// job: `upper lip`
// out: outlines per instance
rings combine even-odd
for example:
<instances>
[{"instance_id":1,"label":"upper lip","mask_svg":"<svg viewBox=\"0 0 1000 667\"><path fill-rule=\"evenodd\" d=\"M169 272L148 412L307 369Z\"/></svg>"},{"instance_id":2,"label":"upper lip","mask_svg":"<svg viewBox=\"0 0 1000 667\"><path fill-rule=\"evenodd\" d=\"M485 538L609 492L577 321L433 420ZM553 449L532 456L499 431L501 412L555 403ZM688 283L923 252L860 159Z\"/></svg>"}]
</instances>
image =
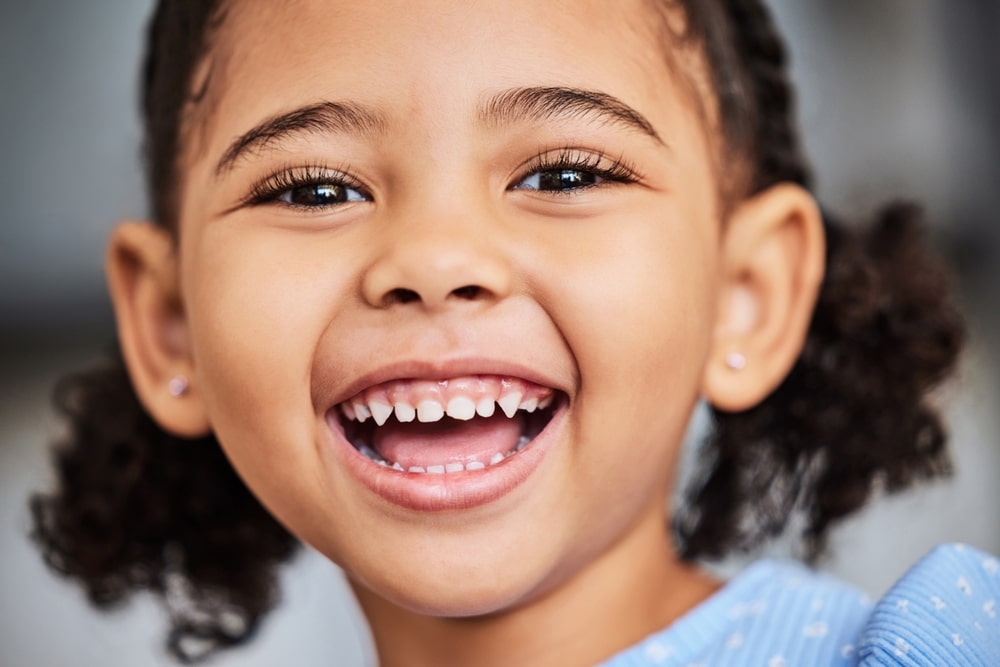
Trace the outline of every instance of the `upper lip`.
<instances>
[{"instance_id":1,"label":"upper lip","mask_svg":"<svg viewBox=\"0 0 1000 667\"><path fill-rule=\"evenodd\" d=\"M379 367L361 375L337 391L337 396L332 405L336 405L357 395L366 389L394 380L416 380L439 381L460 377L483 375L520 378L541 386L552 388L565 393L567 389L553 374L543 369L529 367L512 361L486 357L458 357L447 359L412 359L396 361Z\"/></svg>"}]
</instances>

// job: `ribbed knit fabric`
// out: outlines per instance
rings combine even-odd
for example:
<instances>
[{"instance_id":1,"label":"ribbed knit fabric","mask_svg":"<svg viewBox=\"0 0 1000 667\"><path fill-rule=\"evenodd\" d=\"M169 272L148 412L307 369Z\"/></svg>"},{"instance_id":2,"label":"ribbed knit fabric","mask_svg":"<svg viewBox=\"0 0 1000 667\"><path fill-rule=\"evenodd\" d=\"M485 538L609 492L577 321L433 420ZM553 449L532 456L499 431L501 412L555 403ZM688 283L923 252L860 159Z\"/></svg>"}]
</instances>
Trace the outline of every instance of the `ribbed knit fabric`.
<instances>
[{"instance_id":1,"label":"ribbed knit fabric","mask_svg":"<svg viewBox=\"0 0 1000 667\"><path fill-rule=\"evenodd\" d=\"M941 667L954 665L1000 667L1000 624L996 600L1000 598L1000 575L994 558L970 548L957 545L940 547L927 556L874 605L858 590L829 576L817 573L795 562L761 561L751 566L713 596L667 628L605 662L601 667L839 667L904 665Z\"/></svg>"},{"instance_id":2,"label":"ribbed knit fabric","mask_svg":"<svg viewBox=\"0 0 1000 667\"><path fill-rule=\"evenodd\" d=\"M862 667L892 666L933 667L960 665L964 667L1000 667L1000 562L994 557L963 545L950 545L937 548L912 568L880 601L864 631L859 647Z\"/></svg>"}]
</instances>

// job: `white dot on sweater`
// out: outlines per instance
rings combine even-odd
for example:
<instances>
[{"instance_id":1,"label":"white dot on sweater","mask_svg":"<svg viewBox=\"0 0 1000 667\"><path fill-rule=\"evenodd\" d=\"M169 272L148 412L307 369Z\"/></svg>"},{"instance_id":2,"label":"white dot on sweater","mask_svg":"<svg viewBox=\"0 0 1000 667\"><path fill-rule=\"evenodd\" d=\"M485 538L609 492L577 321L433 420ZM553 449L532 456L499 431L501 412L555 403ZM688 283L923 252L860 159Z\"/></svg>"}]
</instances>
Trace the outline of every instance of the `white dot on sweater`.
<instances>
[{"instance_id":1,"label":"white dot on sweater","mask_svg":"<svg viewBox=\"0 0 1000 667\"><path fill-rule=\"evenodd\" d=\"M935 610L939 611L945 609L947 606L943 600L937 596L931 596L930 600L933 605Z\"/></svg>"},{"instance_id":2,"label":"white dot on sweater","mask_svg":"<svg viewBox=\"0 0 1000 667\"><path fill-rule=\"evenodd\" d=\"M770 659L768 663L768 667L787 667L787 660L781 655L775 655Z\"/></svg>"},{"instance_id":3,"label":"white dot on sweater","mask_svg":"<svg viewBox=\"0 0 1000 667\"><path fill-rule=\"evenodd\" d=\"M845 658L849 658L853 656L855 651L855 646L850 644L846 644L841 648L840 655Z\"/></svg>"},{"instance_id":4,"label":"white dot on sweater","mask_svg":"<svg viewBox=\"0 0 1000 667\"><path fill-rule=\"evenodd\" d=\"M994 558L988 558L983 561L982 567L986 573L992 576L996 575L1000 569L1000 563Z\"/></svg>"},{"instance_id":5,"label":"white dot on sweater","mask_svg":"<svg viewBox=\"0 0 1000 667\"><path fill-rule=\"evenodd\" d=\"M660 663L665 661L674 654L674 649L657 641L655 641L646 646L645 652L646 658L653 663Z\"/></svg>"},{"instance_id":6,"label":"white dot on sweater","mask_svg":"<svg viewBox=\"0 0 1000 667\"><path fill-rule=\"evenodd\" d=\"M991 619L995 619L997 617L996 604L995 600L991 599L984 603L982 609Z\"/></svg>"},{"instance_id":7,"label":"white dot on sweater","mask_svg":"<svg viewBox=\"0 0 1000 667\"><path fill-rule=\"evenodd\" d=\"M743 646L745 639L743 634L738 632L733 634L728 637L725 644L726 648L731 650L739 648Z\"/></svg>"},{"instance_id":8,"label":"white dot on sweater","mask_svg":"<svg viewBox=\"0 0 1000 667\"><path fill-rule=\"evenodd\" d=\"M972 590L971 586L968 581L964 576L960 576L957 581L956 585L964 594L968 596L972 595Z\"/></svg>"},{"instance_id":9,"label":"white dot on sweater","mask_svg":"<svg viewBox=\"0 0 1000 667\"><path fill-rule=\"evenodd\" d=\"M756 600L754 601L739 603L733 606L729 612L730 619L739 619L748 616L760 616L765 610L767 606L765 600Z\"/></svg>"},{"instance_id":10,"label":"white dot on sweater","mask_svg":"<svg viewBox=\"0 0 1000 667\"><path fill-rule=\"evenodd\" d=\"M901 638L897 638L895 644L894 651L896 656L903 656L908 654L910 650L910 646L906 641Z\"/></svg>"},{"instance_id":11,"label":"white dot on sweater","mask_svg":"<svg viewBox=\"0 0 1000 667\"><path fill-rule=\"evenodd\" d=\"M956 647L964 645L964 639L957 633L953 633L951 636L953 643Z\"/></svg>"},{"instance_id":12,"label":"white dot on sweater","mask_svg":"<svg viewBox=\"0 0 1000 667\"><path fill-rule=\"evenodd\" d=\"M829 627L826 622L820 621L808 625L803 628L803 636L810 638L821 638L826 636L829 631Z\"/></svg>"}]
</instances>

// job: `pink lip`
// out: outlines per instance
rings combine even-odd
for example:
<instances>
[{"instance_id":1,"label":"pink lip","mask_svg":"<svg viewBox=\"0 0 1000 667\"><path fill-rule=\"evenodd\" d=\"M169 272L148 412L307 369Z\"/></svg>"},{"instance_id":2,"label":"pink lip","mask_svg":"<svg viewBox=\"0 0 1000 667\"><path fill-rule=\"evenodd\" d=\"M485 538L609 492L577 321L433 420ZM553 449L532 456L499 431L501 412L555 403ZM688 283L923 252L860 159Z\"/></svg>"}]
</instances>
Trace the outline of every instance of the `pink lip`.
<instances>
[{"instance_id":1,"label":"pink lip","mask_svg":"<svg viewBox=\"0 0 1000 667\"><path fill-rule=\"evenodd\" d=\"M337 392L335 404L352 397L370 387L394 380L409 379L444 380L449 378L478 375L491 375L521 378L538 385L556 389L565 393L567 388L542 372L517 364L503 361L483 359L462 358L431 361L412 360L393 363L359 377Z\"/></svg>"},{"instance_id":2,"label":"pink lip","mask_svg":"<svg viewBox=\"0 0 1000 667\"><path fill-rule=\"evenodd\" d=\"M497 501L524 483L540 465L553 444L565 418L567 404L564 396L547 426L521 451L498 464L481 470L442 474L411 473L398 471L383 467L358 452L345 438L339 419L332 407L325 417L332 436L332 449L337 462L365 487L388 502L405 509L422 512L439 512L470 509ZM373 379L367 386L385 380ZM483 375L483 366L477 366L478 373ZM400 376L391 374L387 379Z\"/></svg>"}]
</instances>

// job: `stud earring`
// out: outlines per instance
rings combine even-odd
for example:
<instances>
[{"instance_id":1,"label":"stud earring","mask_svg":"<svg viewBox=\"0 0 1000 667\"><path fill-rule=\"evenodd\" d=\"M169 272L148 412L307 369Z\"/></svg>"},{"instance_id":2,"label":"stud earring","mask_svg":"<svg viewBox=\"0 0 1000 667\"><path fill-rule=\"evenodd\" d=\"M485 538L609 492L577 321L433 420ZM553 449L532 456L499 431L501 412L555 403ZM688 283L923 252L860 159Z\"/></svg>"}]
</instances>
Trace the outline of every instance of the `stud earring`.
<instances>
[{"instance_id":1,"label":"stud earring","mask_svg":"<svg viewBox=\"0 0 1000 667\"><path fill-rule=\"evenodd\" d=\"M189 388L189 383L186 377L180 375L170 378L168 385L168 390L171 396L178 398L186 394Z\"/></svg>"},{"instance_id":2,"label":"stud earring","mask_svg":"<svg viewBox=\"0 0 1000 667\"><path fill-rule=\"evenodd\" d=\"M741 371L746 368L748 362L746 356L738 352L731 352L726 355L725 360L726 366L733 371Z\"/></svg>"}]
</instances>

